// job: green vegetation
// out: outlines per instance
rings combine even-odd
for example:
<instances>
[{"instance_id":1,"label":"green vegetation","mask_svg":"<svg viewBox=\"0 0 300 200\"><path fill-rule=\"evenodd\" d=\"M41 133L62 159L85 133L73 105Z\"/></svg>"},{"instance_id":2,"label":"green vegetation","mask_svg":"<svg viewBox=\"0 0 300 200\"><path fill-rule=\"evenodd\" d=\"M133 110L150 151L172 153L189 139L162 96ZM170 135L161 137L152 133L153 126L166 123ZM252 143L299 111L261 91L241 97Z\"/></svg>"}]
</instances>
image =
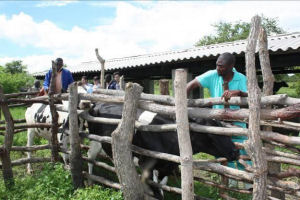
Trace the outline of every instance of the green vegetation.
<instances>
[{"instance_id":1,"label":"green vegetation","mask_svg":"<svg viewBox=\"0 0 300 200\"><path fill-rule=\"evenodd\" d=\"M249 22L244 22L240 21L234 22L224 22L220 22L212 25L215 29L217 34L213 35L208 35L201 38L195 45L196 46L201 46L220 43L246 39L248 37L251 25L251 23ZM279 34L284 33L284 30L278 26L278 19L276 18L269 18L262 16L262 24L266 31L268 35L274 34Z\"/></svg>"},{"instance_id":2,"label":"green vegetation","mask_svg":"<svg viewBox=\"0 0 300 200\"><path fill-rule=\"evenodd\" d=\"M22 88L27 88L33 85L34 78L27 73L26 70L26 66L22 64L22 61L13 61L9 63L4 64L6 65L4 66L0 66L0 85L2 85L5 94L6 93L10 93L17 92Z\"/></svg>"}]
</instances>

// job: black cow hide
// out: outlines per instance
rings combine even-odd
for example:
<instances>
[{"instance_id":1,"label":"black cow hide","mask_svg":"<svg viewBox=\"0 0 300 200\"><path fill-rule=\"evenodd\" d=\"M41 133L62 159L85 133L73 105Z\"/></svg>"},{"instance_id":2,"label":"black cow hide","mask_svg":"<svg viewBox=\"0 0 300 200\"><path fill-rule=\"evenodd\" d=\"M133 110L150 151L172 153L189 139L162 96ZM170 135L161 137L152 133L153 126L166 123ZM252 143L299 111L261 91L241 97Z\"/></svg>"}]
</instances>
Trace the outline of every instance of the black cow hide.
<instances>
[{"instance_id":1,"label":"black cow hide","mask_svg":"<svg viewBox=\"0 0 300 200\"><path fill-rule=\"evenodd\" d=\"M207 153L217 157L224 157L231 161L232 160L236 160L238 156L238 152L232 142L231 137L204 133L198 133L191 131L190 134L193 152L195 154L201 152ZM146 149L170 154L179 155L179 150L177 133L173 132L155 133L157 132L148 132L136 130L133 139L133 144ZM106 103L104 104L97 104L90 112L91 116L97 117L114 118L121 119L122 115L123 105L117 104L110 104ZM111 136L111 133L116 129L117 125L98 124L100 123L88 122L89 133L104 136ZM172 162L161 160L155 160L155 163L152 169L157 169L159 172L159 178L170 175L178 165ZM153 121L149 124L153 125L168 124L174 123L173 119L157 114L153 119ZM197 122L202 125L215 126L222 126L218 121L201 119ZM111 145L104 143L102 145L105 152L110 156L112 155ZM142 165L150 159L153 160L153 158L134 155L139 158L139 164ZM136 118L139 119L140 116L145 110L138 109Z\"/></svg>"}]
</instances>

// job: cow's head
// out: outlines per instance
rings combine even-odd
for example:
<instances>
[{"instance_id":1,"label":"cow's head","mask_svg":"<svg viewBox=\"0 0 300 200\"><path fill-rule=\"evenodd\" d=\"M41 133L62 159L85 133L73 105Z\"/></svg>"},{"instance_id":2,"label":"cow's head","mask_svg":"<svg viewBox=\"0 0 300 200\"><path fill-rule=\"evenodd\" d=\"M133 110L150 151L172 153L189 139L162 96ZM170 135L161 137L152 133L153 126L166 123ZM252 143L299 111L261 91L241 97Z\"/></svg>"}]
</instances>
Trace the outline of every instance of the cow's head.
<instances>
[{"instance_id":1,"label":"cow's head","mask_svg":"<svg viewBox=\"0 0 300 200\"><path fill-rule=\"evenodd\" d=\"M231 137L222 135L211 134L203 133L196 133L192 131L191 132L191 137L193 148L194 153L203 152L210 154L217 157L224 157L229 161L237 160L239 156L239 151L235 146L231 139ZM222 125L219 121L215 120L205 119L201 119L196 121L199 124L209 126L213 126L222 127Z\"/></svg>"}]
</instances>

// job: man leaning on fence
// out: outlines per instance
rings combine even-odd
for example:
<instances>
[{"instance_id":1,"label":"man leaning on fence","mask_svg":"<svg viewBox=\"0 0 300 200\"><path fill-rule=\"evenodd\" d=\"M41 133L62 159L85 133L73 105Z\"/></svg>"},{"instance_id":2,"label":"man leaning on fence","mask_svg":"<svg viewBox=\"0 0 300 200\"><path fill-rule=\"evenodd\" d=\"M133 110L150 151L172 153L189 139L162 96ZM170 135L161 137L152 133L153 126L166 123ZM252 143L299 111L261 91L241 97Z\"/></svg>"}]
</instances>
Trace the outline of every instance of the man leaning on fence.
<instances>
[{"instance_id":1,"label":"man leaning on fence","mask_svg":"<svg viewBox=\"0 0 300 200\"><path fill-rule=\"evenodd\" d=\"M57 58L55 61L55 62L57 66L56 82L55 84L56 88L55 89L55 93L62 93L67 92L67 91L69 84L73 83L74 81L71 72L63 67L63 59L61 58ZM46 95L49 91L49 89L52 72L52 69L50 69L46 75L45 78L43 85L43 89Z\"/></svg>"},{"instance_id":2,"label":"man leaning on fence","mask_svg":"<svg viewBox=\"0 0 300 200\"><path fill-rule=\"evenodd\" d=\"M235 63L235 58L232 54L228 53L222 53L218 58L216 64L216 70L210 70L203 74L198 76L187 84L187 93L194 89L199 87L208 88L210 93L210 97L220 97L227 101L233 96L248 97L247 88L247 80L246 76L236 71L234 67ZM232 141L242 143L249 138L246 136L232 136ZM244 165L243 167L238 161L228 162L228 166L233 168L244 169ZM234 125L241 127L246 128L246 124L241 122L233 122ZM224 105L214 105L213 108L216 109L224 109ZM231 105L229 109L240 109L240 106ZM240 155L246 155L246 150L240 150ZM249 161L248 164L252 164Z\"/></svg>"}]
</instances>

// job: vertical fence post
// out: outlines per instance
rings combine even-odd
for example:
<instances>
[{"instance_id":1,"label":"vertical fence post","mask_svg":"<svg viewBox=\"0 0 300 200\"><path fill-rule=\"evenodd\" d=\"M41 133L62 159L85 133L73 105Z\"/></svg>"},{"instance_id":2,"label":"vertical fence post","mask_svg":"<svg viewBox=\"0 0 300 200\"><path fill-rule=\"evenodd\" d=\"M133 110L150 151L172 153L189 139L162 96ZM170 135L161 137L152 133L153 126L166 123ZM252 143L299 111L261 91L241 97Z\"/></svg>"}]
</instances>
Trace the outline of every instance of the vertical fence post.
<instances>
[{"instance_id":1,"label":"vertical fence post","mask_svg":"<svg viewBox=\"0 0 300 200\"><path fill-rule=\"evenodd\" d=\"M160 81L159 79L160 94L163 95L169 95L169 80L165 79L161 79Z\"/></svg>"},{"instance_id":2,"label":"vertical fence post","mask_svg":"<svg viewBox=\"0 0 300 200\"><path fill-rule=\"evenodd\" d=\"M122 191L126 200L137 200L144 199L144 189L137 173L133 162L132 155L131 146L134 132L134 128L135 122L138 103L143 88L135 83L127 83L125 90L125 99L123 107L122 119L117 128L112 134L112 148L114 163L116 170L121 186Z\"/></svg>"},{"instance_id":3,"label":"vertical fence post","mask_svg":"<svg viewBox=\"0 0 300 200\"><path fill-rule=\"evenodd\" d=\"M182 200L189 200L194 199L194 191L193 170L193 166L192 149L189 131L189 126L187 108L187 95L186 91L187 73L184 69L177 69L175 72L175 79L174 83L175 93L175 101L176 119L178 139L180 152L181 164L181 178L182 196Z\"/></svg>"},{"instance_id":4,"label":"vertical fence post","mask_svg":"<svg viewBox=\"0 0 300 200\"><path fill-rule=\"evenodd\" d=\"M51 154L52 152L51 161L53 162L57 162L59 157L58 150L59 146L58 145L57 132L58 134L58 114L56 110L56 108L54 104L54 100L53 96L55 92L55 84L56 80L57 66L55 62L53 60L52 63L52 72L49 90L48 96L49 95L48 99L49 101L50 110L52 118L51 137Z\"/></svg>"},{"instance_id":5,"label":"vertical fence post","mask_svg":"<svg viewBox=\"0 0 300 200\"><path fill-rule=\"evenodd\" d=\"M83 180L82 169L82 158L80 146L80 142L78 122L77 106L78 100L78 96L77 85L76 83L72 83L69 87L70 91L69 100L69 124L70 132L69 130L70 140L70 147L71 151L70 158L70 162L71 172L73 183L74 188L76 189L84 186Z\"/></svg>"},{"instance_id":6,"label":"vertical fence post","mask_svg":"<svg viewBox=\"0 0 300 200\"><path fill-rule=\"evenodd\" d=\"M267 35L265 30L262 26L260 31L259 38L259 55L260 63L262 71L263 83L263 96L273 95L274 79L275 81L275 79L272 72L270 62L268 50L268 46ZM280 166L282 165L279 163L272 162L268 162L268 170L273 173L279 173L281 170ZM272 190L271 195L271 196L275 197L279 199L285 199L285 194L282 192ZM271 126L267 126L262 128L264 129L262 130L268 131L272 131L272 127ZM274 149L274 146L270 144L264 144L270 149ZM272 108L271 104L270 106L269 106L264 107L270 109Z\"/></svg>"},{"instance_id":7,"label":"vertical fence post","mask_svg":"<svg viewBox=\"0 0 300 200\"><path fill-rule=\"evenodd\" d=\"M248 135L249 139L246 143L246 147L250 152L249 156L253 162L254 172L253 199L258 200L265 200L267 196L266 184L267 182L267 165L266 156L262 149L262 144L259 132L260 132L260 109L261 93L258 87L256 76L255 61L255 52L257 40L261 25L261 18L258 16L254 16L252 19L252 23L251 28L248 39L248 44L247 44L245 57L246 61L246 69L248 80L248 101L250 113L249 114L249 124Z\"/></svg>"},{"instance_id":8,"label":"vertical fence post","mask_svg":"<svg viewBox=\"0 0 300 200\"><path fill-rule=\"evenodd\" d=\"M8 189L14 185L13 174L11 163L10 154L10 150L13 142L14 130L14 124L13 119L9 111L9 109L7 103L5 103L6 97L4 96L2 87L0 85L0 94L1 108L6 121L5 128L5 133L4 144L2 148L0 150L0 155L2 163L2 169L4 182L7 189Z\"/></svg>"},{"instance_id":9,"label":"vertical fence post","mask_svg":"<svg viewBox=\"0 0 300 200\"><path fill-rule=\"evenodd\" d=\"M105 60L100 56L97 47L95 50L96 56L101 65L101 69L100 80L100 85L103 90L105 88L104 83L105 85L104 81L105 67Z\"/></svg>"}]
</instances>

